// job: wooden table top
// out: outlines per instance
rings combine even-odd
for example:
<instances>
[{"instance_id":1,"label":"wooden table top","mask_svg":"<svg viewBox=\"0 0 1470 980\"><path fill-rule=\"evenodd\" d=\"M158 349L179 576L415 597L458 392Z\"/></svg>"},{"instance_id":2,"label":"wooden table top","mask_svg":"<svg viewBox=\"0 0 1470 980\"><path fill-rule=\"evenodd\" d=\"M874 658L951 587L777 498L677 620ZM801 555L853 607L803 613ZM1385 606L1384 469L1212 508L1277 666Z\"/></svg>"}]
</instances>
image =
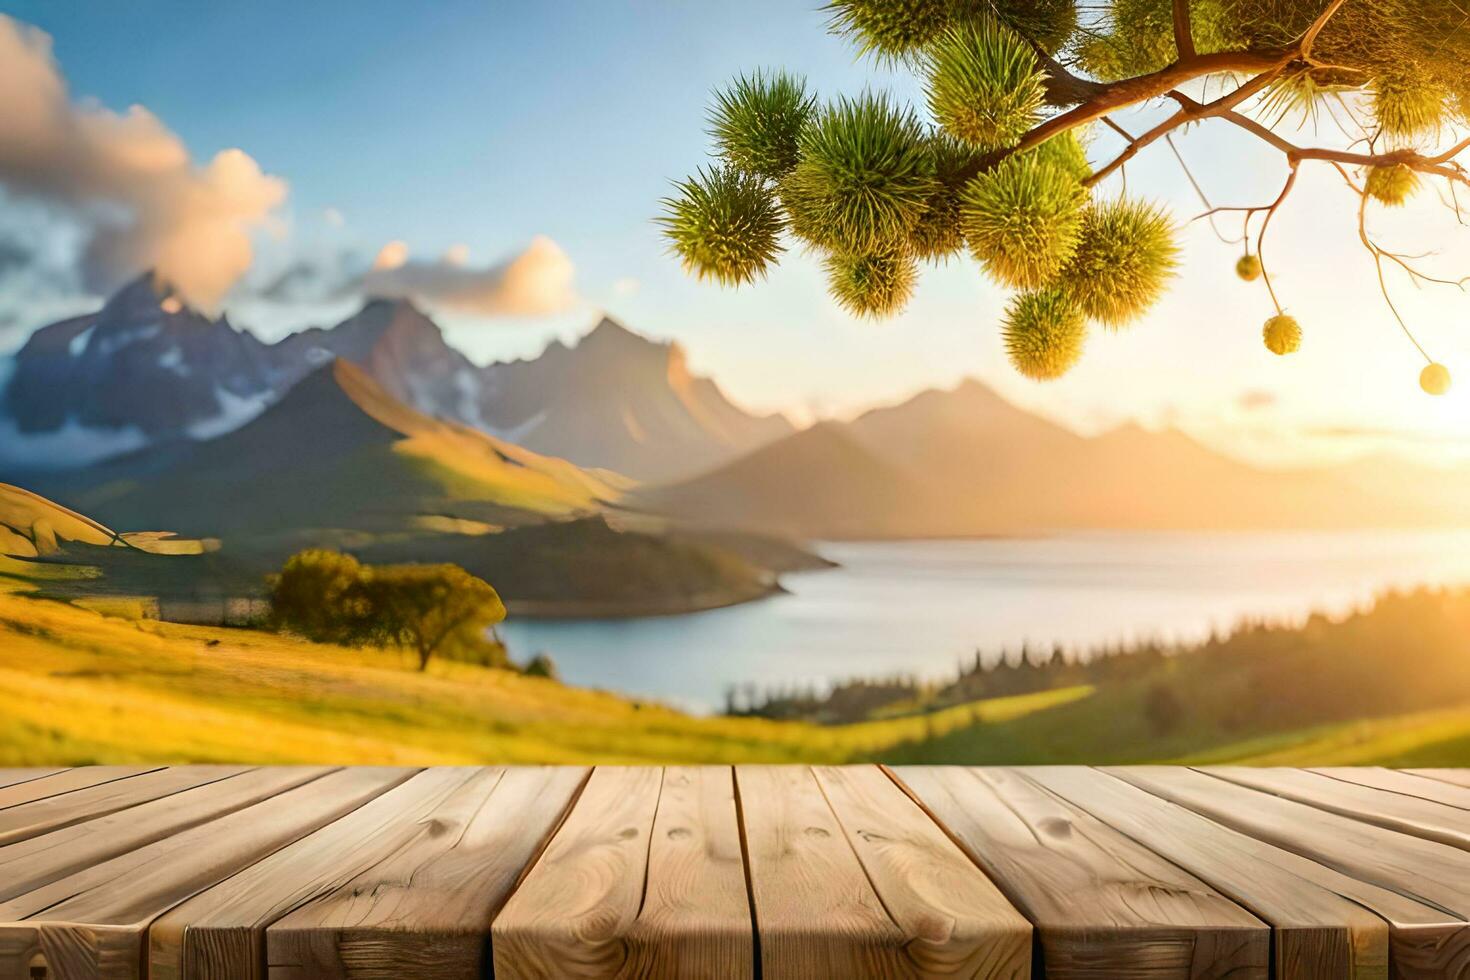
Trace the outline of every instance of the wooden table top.
<instances>
[{"instance_id":1,"label":"wooden table top","mask_svg":"<svg viewBox=\"0 0 1470 980\"><path fill-rule=\"evenodd\" d=\"M634 768L610 767L323 768L194 765L0 770L0 980L409 978L812 977L1301 978L1470 977L1470 770L1177 768L752 767Z\"/></svg>"}]
</instances>

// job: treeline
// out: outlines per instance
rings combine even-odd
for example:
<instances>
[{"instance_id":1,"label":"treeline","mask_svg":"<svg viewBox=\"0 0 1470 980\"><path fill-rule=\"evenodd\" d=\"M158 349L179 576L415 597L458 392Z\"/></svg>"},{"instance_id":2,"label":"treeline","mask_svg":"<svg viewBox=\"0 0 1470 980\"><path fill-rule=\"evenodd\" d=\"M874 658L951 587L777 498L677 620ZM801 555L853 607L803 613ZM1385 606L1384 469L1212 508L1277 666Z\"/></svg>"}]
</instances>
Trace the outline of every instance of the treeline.
<instances>
[{"instance_id":1,"label":"treeline","mask_svg":"<svg viewBox=\"0 0 1470 980\"><path fill-rule=\"evenodd\" d=\"M1286 723L1301 724L1427 708L1470 701L1470 590L1425 589L1409 593L1384 593L1369 610L1335 620L1316 613L1300 626L1254 621L1200 643L1175 645L1152 641L1088 651L1029 648L988 657L978 653L951 678L929 682L913 676L846 680L823 692L812 687L763 690L747 685L727 692L728 714L841 723L936 710L963 702L1085 685L1105 689L1136 685L1141 689L1141 708L1156 731L1167 734L1189 714L1206 716L1227 731Z\"/></svg>"}]
</instances>

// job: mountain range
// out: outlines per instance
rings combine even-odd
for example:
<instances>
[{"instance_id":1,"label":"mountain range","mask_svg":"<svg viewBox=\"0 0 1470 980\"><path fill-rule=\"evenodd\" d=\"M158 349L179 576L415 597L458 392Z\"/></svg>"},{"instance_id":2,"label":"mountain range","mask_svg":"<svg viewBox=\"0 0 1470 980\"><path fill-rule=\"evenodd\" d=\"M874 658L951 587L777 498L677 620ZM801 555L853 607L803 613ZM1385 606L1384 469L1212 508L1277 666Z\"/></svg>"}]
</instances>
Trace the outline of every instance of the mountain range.
<instances>
[{"instance_id":1,"label":"mountain range","mask_svg":"<svg viewBox=\"0 0 1470 980\"><path fill-rule=\"evenodd\" d=\"M1153 432L1129 425L1095 437L1085 437L1018 408L978 382L968 380L951 391L928 390L899 405L872 410L851 421L823 423L767 445L711 471L689 479L636 490L624 503L705 526L732 527L809 538L899 538L1030 534L1079 529L1293 529L1470 524L1470 473L1429 469L1396 460L1299 470L1262 469L1219 454L1175 430Z\"/></svg>"},{"instance_id":2,"label":"mountain range","mask_svg":"<svg viewBox=\"0 0 1470 980\"><path fill-rule=\"evenodd\" d=\"M0 463L61 466L87 464L125 451L220 435L243 425L314 370L340 357L359 366L391 396L427 415L468 425L545 454L569 458L648 481L695 473L793 430L781 416L754 416L731 404L711 380L691 375L679 345L650 341L605 318L573 347L554 341L539 358L478 367L445 341L439 326L407 300L370 299L358 313L331 328L310 328L269 344L221 317L209 317L191 308L152 275L141 276L114 295L97 312L43 327L32 334L0 377Z\"/></svg>"},{"instance_id":3,"label":"mountain range","mask_svg":"<svg viewBox=\"0 0 1470 980\"><path fill-rule=\"evenodd\" d=\"M273 344L188 308L149 276L129 285L94 314L41 328L18 353L0 402L7 419L0 440L77 429L131 433L132 451L27 483L115 525L240 537L304 532L416 535L592 518L652 533L750 532L769 537L809 539L1029 534L1071 529L1227 529L1429 525L1470 523L1470 477L1394 461L1307 470L1265 470L1217 453L1176 431L1151 432L1132 425L1089 438L1023 410L976 381L796 432L781 416L756 417L729 403L713 381L690 374L680 347L651 341L606 318L572 346L552 342L538 358L478 367L449 345L432 319L406 301L373 300L336 327L302 331ZM748 538L725 537L719 547L755 554Z\"/></svg>"}]
</instances>

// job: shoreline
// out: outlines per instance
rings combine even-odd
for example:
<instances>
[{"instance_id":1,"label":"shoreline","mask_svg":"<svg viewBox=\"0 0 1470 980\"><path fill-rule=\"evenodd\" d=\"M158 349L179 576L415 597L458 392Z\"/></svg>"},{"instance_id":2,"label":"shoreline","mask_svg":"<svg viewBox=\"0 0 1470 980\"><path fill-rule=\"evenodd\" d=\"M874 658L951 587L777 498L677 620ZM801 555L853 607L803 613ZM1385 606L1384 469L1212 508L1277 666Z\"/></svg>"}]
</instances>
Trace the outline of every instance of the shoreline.
<instances>
[{"instance_id":1,"label":"shoreline","mask_svg":"<svg viewBox=\"0 0 1470 980\"><path fill-rule=\"evenodd\" d=\"M578 620L619 620L670 617L732 607L787 593L786 589L777 581L764 588L747 593L704 594L673 600L650 600L634 603L611 600L504 600L507 616L531 620L573 619Z\"/></svg>"}]
</instances>

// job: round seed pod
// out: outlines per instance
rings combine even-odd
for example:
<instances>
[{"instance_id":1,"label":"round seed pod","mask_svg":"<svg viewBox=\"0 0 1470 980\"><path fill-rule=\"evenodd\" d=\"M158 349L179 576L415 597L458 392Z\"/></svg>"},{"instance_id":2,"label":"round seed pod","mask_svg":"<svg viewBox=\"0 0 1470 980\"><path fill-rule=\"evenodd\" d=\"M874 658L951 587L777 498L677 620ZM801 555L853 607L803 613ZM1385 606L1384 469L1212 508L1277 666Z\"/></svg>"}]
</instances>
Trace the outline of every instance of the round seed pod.
<instances>
[{"instance_id":1,"label":"round seed pod","mask_svg":"<svg viewBox=\"0 0 1470 980\"><path fill-rule=\"evenodd\" d=\"M1235 266L1236 274L1244 281L1254 281L1262 275L1262 265L1258 257L1253 254L1246 254L1239 259Z\"/></svg>"},{"instance_id":2,"label":"round seed pod","mask_svg":"<svg viewBox=\"0 0 1470 980\"><path fill-rule=\"evenodd\" d=\"M1430 363L1421 371L1419 380L1421 388L1428 394L1436 396L1446 394L1451 386L1451 377L1449 371L1444 365L1437 363Z\"/></svg>"},{"instance_id":3,"label":"round seed pod","mask_svg":"<svg viewBox=\"0 0 1470 980\"><path fill-rule=\"evenodd\" d=\"M1268 319L1264 325L1263 336L1265 345L1272 353L1283 356L1297 351L1300 347L1301 329L1295 318L1284 314L1279 314Z\"/></svg>"},{"instance_id":4,"label":"round seed pod","mask_svg":"<svg viewBox=\"0 0 1470 980\"><path fill-rule=\"evenodd\" d=\"M1062 274L1068 289L1086 317L1114 330L1140 317L1156 302L1176 266L1178 250L1173 237L1173 225L1166 212L1154 205L1125 198L1093 205L1088 209L1075 255Z\"/></svg>"}]
</instances>

